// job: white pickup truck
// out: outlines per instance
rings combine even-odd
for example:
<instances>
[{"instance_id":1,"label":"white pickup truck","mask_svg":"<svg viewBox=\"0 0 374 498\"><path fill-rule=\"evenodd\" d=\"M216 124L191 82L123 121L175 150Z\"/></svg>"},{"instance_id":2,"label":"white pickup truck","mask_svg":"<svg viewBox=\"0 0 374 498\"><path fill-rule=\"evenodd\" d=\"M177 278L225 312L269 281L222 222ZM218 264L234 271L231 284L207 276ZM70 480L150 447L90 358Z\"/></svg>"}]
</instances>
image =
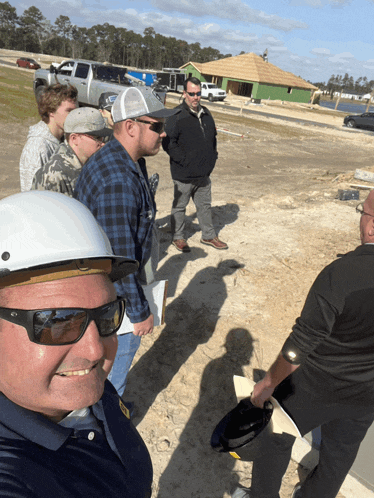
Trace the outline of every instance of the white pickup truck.
<instances>
[{"instance_id":1,"label":"white pickup truck","mask_svg":"<svg viewBox=\"0 0 374 498\"><path fill-rule=\"evenodd\" d=\"M99 97L104 92L112 91L120 93L125 87L132 86L145 85L142 81L128 74L126 68L118 67L85 60L67 60L57 67L52 64L49 70L44 69L40 69L35 72L34 81L33 83L35 96L37 100L46 87L57 83L74 85L78 91L78 102L83 105L98 107ZM154 87L155 91L164 104L166 91L163 87Z\"/></svg>"},{"instance_id":2,"label":"white pickup truck","mask_svg":"<svg viewBox=\"0 0 374 498\"><path fill-rule=\"evenodd\" d=\"M211 102L216 100L223 101L226 97L227 96L225 91L219 88L215 84L211 83L202 82L201 85L201 94L202 98L206 98Z\"/></svg>"}]
</instances>

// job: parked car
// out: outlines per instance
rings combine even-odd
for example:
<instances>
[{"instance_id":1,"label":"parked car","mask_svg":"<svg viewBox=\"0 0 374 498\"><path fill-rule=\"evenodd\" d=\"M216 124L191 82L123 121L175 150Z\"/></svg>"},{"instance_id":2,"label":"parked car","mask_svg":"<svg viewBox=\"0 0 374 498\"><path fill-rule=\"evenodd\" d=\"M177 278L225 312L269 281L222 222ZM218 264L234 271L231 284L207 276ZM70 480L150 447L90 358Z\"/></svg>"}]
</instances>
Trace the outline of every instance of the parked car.
<instances>
[{"instance_id":1,"label":"parked car","mask_svg":"<svg viewBox=\"0 0 374 498\"><path fill-rule=\"evenodd\" d=\"M360 128L373 129L374 131L374 113L369 112L358 115L349 115L344 118L344 123L347 127L352 128Z\"/></svg>"},{"instance_id":2,"label":"parked car","mask_svg":"<svg viewBox=\"0 0 374 498\"><path fill-rule=\"evenodd\" d=\"M18 59L17 59L16 63L18 67L25 67L31 69L36 69L36 70L41 68L40 64L38 64L35 60L31 58L22 57Z\"/></svg>"}]
</instances>

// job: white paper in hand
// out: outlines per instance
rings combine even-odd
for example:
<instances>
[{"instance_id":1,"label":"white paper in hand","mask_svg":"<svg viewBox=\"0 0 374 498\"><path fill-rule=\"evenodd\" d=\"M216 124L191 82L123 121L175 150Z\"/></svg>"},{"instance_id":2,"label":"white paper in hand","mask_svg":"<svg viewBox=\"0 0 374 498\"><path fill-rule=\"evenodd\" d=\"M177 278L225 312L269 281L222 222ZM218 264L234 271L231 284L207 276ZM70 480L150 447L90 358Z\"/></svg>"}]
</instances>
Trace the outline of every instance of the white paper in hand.
<instances>
[{"instance_id":1,"label":"white paper in hand","mask_svg":"<svg viewBox=\"0 0 374 498\"><path fill-rule=\"evenodd\" d=\"M142 286L144 293L149 305L150 310L154 317L154 326L162 325L164 322L164 316L166 303L167 291L167 287L168 281L164 280L162 281L156 281L148 285ZM117 332L118 335L134 332L134 326L130 321L126 314L125 315L122 324L120 328Z\"/></svg>"}]
</instances>

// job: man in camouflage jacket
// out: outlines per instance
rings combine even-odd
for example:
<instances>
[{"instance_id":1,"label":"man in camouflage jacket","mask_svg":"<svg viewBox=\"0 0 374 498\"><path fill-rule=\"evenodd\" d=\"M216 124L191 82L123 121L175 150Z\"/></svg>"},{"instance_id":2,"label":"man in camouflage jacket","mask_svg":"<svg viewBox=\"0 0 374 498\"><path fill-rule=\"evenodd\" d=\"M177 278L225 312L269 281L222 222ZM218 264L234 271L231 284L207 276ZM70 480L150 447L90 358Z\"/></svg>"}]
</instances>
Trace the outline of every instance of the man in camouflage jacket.
<instances>
[{"instance_id":1,"label":"man in camouflage jacket","mask_svg":"<svg viewBox=\"0 0 374 498\"><path fill-rule=\"evenodd\" d=\"M45 165L38 169L33 178L32 189L37 190L50 190L62 193L72 197L76 182L79 176L83 166L92 155L104 145L104 138L111 134L111 130L106 128L105 121L98 110L90 108L77 108L69 114L64 123L65 140L59 147L56 152Z\"/></svg>"}]
</instances>

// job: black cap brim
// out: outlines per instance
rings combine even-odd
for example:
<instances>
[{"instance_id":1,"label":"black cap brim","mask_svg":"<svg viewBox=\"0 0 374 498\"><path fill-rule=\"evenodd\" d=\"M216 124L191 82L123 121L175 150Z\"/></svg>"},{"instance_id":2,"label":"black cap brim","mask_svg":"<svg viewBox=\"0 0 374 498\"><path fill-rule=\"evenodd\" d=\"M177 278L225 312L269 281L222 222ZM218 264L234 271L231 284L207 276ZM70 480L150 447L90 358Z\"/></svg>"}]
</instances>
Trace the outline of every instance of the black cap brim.
<instances>
[{"instance_id":1,"label":"black cap brim","mask_svg":"<svg viewBox=\"0 0 374 498\"><path fill-rule=\"evenodd\" d=\"M113 130L109 128L105 128L101 130L85 132L84 134L89 135L100 137L104 137L109 136L113 133Z\"/></svg>"},{"instance_id":2,"label":"black cap brim","mask_svg":"<svg viewBox=\"0 0 374 498\"><path fill-rule=\"evenodd\" d=\"M181 111L179 110L181 109L169 109L165 108L160 110L147 114L144 115L147 116L160 119L163 118L167 118Z\"/></svg>"}]
</instances>

